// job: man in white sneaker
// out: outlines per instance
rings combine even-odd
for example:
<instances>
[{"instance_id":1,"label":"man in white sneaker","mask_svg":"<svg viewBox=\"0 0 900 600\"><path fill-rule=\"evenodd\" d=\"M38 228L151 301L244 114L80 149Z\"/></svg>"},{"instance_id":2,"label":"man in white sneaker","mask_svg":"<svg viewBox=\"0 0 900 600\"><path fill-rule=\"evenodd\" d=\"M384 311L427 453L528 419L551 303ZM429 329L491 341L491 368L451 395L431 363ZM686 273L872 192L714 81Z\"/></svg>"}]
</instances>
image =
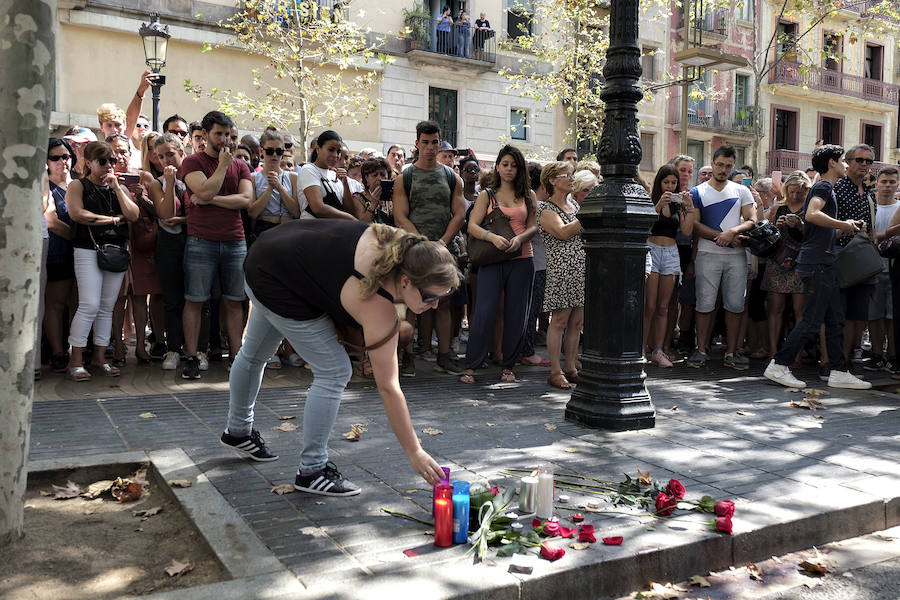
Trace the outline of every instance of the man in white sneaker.
<instances>
[{"instance_id":1,"label":"man in white sneaker","mask_svg":"<svg viewBox=\"0 0 900 600\"><path fill-rule=\"evenodd\" d=\"M805 279L806 307L802 316L764 372L766 378L789 387L803 388L806 384L792 375L789 366L807 341L817 335L823 322L825 326L826 345L831 363L831 370L828 381L829 387L852 389L870 389L872 384L851 374L842 351L844 320L840 293L834 267L836 230L845 235L854 235L864 223L852 220L837 221L837 202L834 192L834 183L845 176L847 166L842 159L844 151L842 147L828 144L818 147L812 154L812 165L821 176L811 189L806 199L804 226L804 239L797 261L799 274Z\"/></svg>"}]
</instances>

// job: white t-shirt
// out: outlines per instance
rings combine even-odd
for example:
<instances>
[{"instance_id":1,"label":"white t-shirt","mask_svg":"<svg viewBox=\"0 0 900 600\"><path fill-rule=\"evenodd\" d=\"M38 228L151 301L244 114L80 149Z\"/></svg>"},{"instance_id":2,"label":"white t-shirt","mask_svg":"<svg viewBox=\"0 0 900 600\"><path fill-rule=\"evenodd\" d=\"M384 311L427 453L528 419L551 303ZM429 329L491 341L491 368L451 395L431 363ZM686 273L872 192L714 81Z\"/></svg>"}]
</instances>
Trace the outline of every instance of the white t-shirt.
<instances>
[{"instance_id":1,"label":"white t-shirt","mask_svg":"<svg viewBox=\"0 0 900 600\"><path fill-rule=\"evenodd\" d=\"M305 197L304 190L310 187L318 185L324 202L330 190L337 199L339 206L326 202L325 203L331 205L339 210L343 210L343 184L337 180L336 172L330 170L317 167L314 163L306 163L300 168L299 173L298 180L301 209L302 213L301 218L316 217L308 209L308 202Z\"/></svg>"},{"instance_id":2,"label":"white t-shirt","mask_svg":"<svg viewBox=\"0 0 900 600\"><path fill-rule=\"evenodd\" d=\"M896 201L888 205L880 205L876 204L875 223L874 223L876 233L884 233L887 229L897 210L900 206L900 202ZM890 259L883 258L884 267L882 272L889 273L889 263Z\"/></svg>"},{"instance_id":3,"label":"white t-shirt","mask_svg":"<svg viewBox=\"0 0 900 600\"><path fill-rule=\"evenodd\" d=\"M754 204L754 199L749 189L732 181L728 181L722 191L717 191L707 181L691 189L694 206L700 211L700 222L710 228L721 232L741 224L743 220L741 213L742 207ZM698 252L707 252L721 254L744 254L744 247L721 247L711 240L700 238L698 244Z\"/></svg>"}]
</instances>

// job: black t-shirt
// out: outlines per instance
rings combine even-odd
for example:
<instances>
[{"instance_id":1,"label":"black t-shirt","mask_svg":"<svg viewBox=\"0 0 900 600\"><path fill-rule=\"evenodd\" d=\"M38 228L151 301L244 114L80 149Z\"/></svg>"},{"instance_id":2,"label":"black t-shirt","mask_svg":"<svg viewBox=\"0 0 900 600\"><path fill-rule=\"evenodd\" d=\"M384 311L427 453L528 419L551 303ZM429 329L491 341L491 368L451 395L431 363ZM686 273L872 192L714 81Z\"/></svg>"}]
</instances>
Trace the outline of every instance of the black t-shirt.
<instances>
[{"instance_id":1,"label":"black t-shirt","mask_svg":"<svg viewBox=\"0 0 900 600\"><path fill-rule=\"evenodd\" d=\"M271 229L257 239L248 252L244 267L247 284L257 299L266 307L280 316L301 321L314 319L327 314L340 323L353 326L358 325L342 306L340 299L341 291L348 278L354 276L354 257L359 240L370 224L360 222L332 219L307 219L287 222Z\"/></svg>"},{"instance_id":2,"label":"black t-shirt","mask_svg":"<svg viewBox=\"0 0 900 600\"><path fill-rule=\"evenodd\" d=\"M804 240L797 260L798 264L815 265L832 265L835 259L835 239L837 230L829 227L821 227L806 220L803 227ZM810 199L814 197L822 198L826 203L820 212L836 219L837 211L837 203L832 184L826 180L820 180L813 185L807 196L804 206L804 215L808 208Z\"/></svg>"},{"instance_id":3,"label":"black t-shirt","mask_svg":"<svg viewBox=\"0 0 900 600\"><path fill-rule=\"evenodd\" d=\"M74 248L89 249L95 249L94 240L98 245L112 244L122 247L126 247L129 236L128 223L122 218L118 226L107 224L91 226L76 224L72 242ZM122 212L116 194L111 188L104 186L96 186L86 178L79 179L83 187L82 204L85 209L98 215L109 216L121 216Z\"/></svg>"}]
</instances>

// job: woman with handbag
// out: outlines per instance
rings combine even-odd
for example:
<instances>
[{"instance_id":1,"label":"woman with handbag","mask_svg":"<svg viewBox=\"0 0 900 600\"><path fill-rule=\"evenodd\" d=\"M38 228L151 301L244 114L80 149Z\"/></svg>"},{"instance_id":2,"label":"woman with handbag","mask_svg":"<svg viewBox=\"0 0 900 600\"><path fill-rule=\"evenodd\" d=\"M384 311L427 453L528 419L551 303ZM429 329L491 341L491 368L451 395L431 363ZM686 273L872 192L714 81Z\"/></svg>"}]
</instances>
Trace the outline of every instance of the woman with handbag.
<instances>
[{"instance_id":1,"label":"woman with handbag","mask_svg":"<svg viewBox=\"0 0 900 600\"><path fill-rule=\"evenodd\" d=\"M578 345L584 317L585 254L580 237L582 226L576 217L577 207L565 200L573 188L573 169L570 162L558 161L546 165L541 172L541 182L548 194L548 201L539 205L537 213L540 233L546 248L547 268L545 295L543 310L552 313L547 335L547 346L552 369L547 381L553 387L568 390L578 377L577 369ZM565 366L560 365L560 355L565 348Z\"/></svg>"},{"instance_id":2,"label":"woman with handbag","mask_svg":"<svg viewBox=\"0 0 900 600\"><path fill-rule=\"evenodd\" d=\"M113 310L128 262L127 244L128 238L128 222L135 222L141 213L114 171L117 159L111 146L105 142L91 142L84 148L85 176L70 183L66 192L66 205L70 217L77 225L73 236L74 266L79 293L79 304L70 328L69 342L72 347L66 375L73 381L86 381L92 376L83 366L83 353L92 325L94 330L94 363L106 376L119 376L119 370L105 362L105 351L109 342Z\"/></svg>"},{"instance_id":3,"label":"woman with handbag","mask_svg":"<svg viewBox=\"0 0 900 600\"><path fill-rule=\"evenodd\" d=\"M787 296L791 296L795 322L799 322L802 316L804 304L803 280L797 272L797 259L803 240L803 216L805 212L805 201L812 184L802 171L793 171L782 185L785 197L771 206L765 217L781 230L781 244L777 252L767 262L761 289L767 293L770 360L778 350L782 337L783 317Z\"/></svg>"},{"instance_id":4,"label":"woman with handbag","mask_svg":"<svg viewBox=\"0 0 900 600\"><path fill-rule=\"evenodd\" d=\"M480 263L478 274L479 289L470 326L464 373L460 378L461 383L474 383L474 372L484 363L492 337L501 297L504 292L501 382L516 382L512 369L522 348L534 274L533 257L530 240L537 233L536 214L533 194L530 189L528 173L522 152L509 144L502 148L498 155L490 184L478 195L469 218L468 232L470 236L469 253L474 260L473 247L489 241L499 253L487 262Z\"/></svg>"}]
</instances>

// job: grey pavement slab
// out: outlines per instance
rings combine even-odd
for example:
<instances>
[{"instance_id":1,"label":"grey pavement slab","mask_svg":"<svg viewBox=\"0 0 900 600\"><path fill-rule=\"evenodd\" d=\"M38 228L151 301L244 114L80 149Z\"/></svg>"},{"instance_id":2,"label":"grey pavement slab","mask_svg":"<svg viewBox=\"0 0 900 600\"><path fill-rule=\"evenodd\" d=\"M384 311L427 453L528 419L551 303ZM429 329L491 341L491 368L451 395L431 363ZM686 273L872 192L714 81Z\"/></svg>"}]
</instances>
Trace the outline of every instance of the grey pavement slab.
<instances>
[{"instance_id":1,"label":"grey pavement slab","mask_svg":"<svg viewBox=\"0 0 900 600\"><path fill-rule=\"evenodd\" d=\"M521 367L517 384L498 385L495 371L479 374L476 386L464 386L451 377L419 377L401 382L423 447L461 479L485 478L503 486L517 483L497 473L504 467L533 468L540 464L613 480L649 470L658 481L676 477L686 484L689 500L706 494L738 501L733 538L710 531L710 516L682 511L669 520L617 514L588 514L600 537L613 534L626 537L622 547L593 546L584 551L571 550L558 562L539 561L533 576L507 574L508 558L474 566L461 547L434 549L427 526L385 515L383 507L428 519L431 492L414 476L386 420L377 392L371 381L354 381L345 394L330 444L330 456L347 477L363 486L363 494L352 498L327 498L297 493L277 496L270 487L292 482L298 462L307 379L289 372L295 387L263 387L256 408L256 425L280 460L269 463L250 463L219 443L229 400L221 377L204 385L154 386L152 395L103 389L88 397L73 383L73 391L55 383L52 398L34 403L31 444L33 467L53 458L87 462L123 451L178 457L196 480L215 489L220 500L211 514L226 507L281 566L269 576L272 598L299 584L304 598L374 598L389 590L394 597L477 598L594 598L639 588L651 580L669 580L900 524L900 396L878 391L830 391L816 413L789 406L804 395L765 382L756 363L752 370L738 375L723 368L651 370L647 383L657 409L657 427L648 430L616 433L585 428L562 420L568 395L547 387L545 370ZM340 436L356 422L368 427L360 442L348 442ZM301 428L285 433L272 429L290 414ZM435 436L421 432L428 426L442 431ZM211 587L196 597L215 597ZM818 385L814 373L799 373Z\"/></svg>"}]
</instances>

